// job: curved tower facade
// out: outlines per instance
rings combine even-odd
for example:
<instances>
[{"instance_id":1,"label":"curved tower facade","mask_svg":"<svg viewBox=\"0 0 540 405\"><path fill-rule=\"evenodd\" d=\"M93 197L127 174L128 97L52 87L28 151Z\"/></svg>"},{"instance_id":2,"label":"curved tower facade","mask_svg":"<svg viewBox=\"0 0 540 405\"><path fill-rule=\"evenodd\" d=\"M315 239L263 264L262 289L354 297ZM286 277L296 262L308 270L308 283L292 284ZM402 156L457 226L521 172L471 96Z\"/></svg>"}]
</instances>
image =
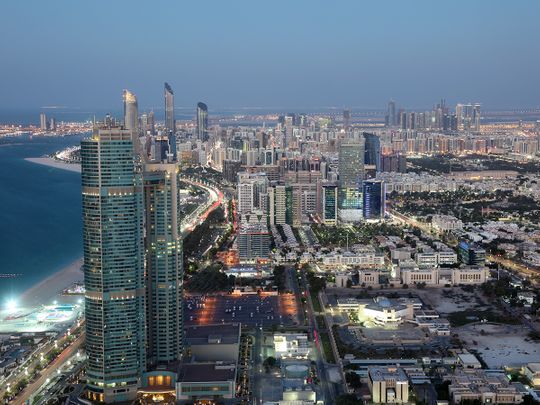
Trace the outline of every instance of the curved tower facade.
<instances>
[{"instance_id":1,"label":"curved tower facade","mask_svg":"<svg viewBox=\"0 0 540 405\"><path fill-rule=\"evenodd\" d=\"M87 373L87 397L94 401L113 402L135 400L142 375L146 368L146 356L144 267L142 174L134 153L133 130L117 127L107 127L94 130L91 138L83 140L81 144L83 229L86 329Z\"/></svg>"},{"instance_id":2,"label":"curved tower facade","mask_svg":"<svg viewBox=\"0 0 540 405\"><path fill-rule=\"evenodd\" d=\"M197 105L197 138L202 141L208 140L208 108L205 103L199 102Z\"/></svg>"},{"instance_id":3,"label":"curved tower facade","mask_svg":"<svg viewBox=\"0 0 540 405\"><path fill-rule=\"evenodd\" d=\"M174 133L175 131L174 107L174 94L172 89L170 85L165 82L164 87L165 112L165 126L168 131Z\"/></svg>"}]
</instances>

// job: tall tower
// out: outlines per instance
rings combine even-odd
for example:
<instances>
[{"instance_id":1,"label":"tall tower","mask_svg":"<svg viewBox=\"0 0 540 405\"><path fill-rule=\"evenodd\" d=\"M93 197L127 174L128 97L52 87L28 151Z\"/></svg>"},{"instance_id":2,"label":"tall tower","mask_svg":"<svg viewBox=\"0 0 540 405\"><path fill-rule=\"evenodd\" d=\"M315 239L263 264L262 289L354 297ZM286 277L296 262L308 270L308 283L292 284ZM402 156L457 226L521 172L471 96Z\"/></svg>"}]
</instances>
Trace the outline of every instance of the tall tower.
<instances>
[{"instance_id":1,"label":"tall tower","mask_svg":"<svg viewBox=\"0 0 540 405\"><path fill-rule=\"evenodd\" d=\"M179 188L179 176L178 165L173 163L158 164L149 163L144 165L144 191L146 239L145 237L147 283L146 287L147 301L148 361L150 366L164 365L181 359L183 348L182 296L183 292L183 265L181 225L181 216Z\"/></svg>"},{"instance_id":2,"label":"tall tower","mask_svg":"<svg viewBox=\"0 0 540 405\"><path fill-rule=\"evenodd\" d=\"M133 130L109 126L94 129L92 137L81 141L83 230L86 328L87 374L87 397L94 401L114 402L135 400L146 364L144 265L142 175L135 152Z\"/></svg>"},{"instance_id":3,"label":"tall tower","mask_svg":"<svg viewBox=\"0 0 540 405\"><path fill-rule=\"evenodd\" d=\"M341 218L347 221L360 219L361 213L361 183L364 176L364 139L362 135L359 139L345 139L340 143L339 150L339 160L338 164L339 174L339 198L340 202L339 207L341 211Z\"/></svg>"},{"instance_id":4,"label":"tall tower","mask_svg":"<svg viewBox=\"0 0 540 405\"><path fill-rule=\"evenodd\" d=\"M135 131L137 133L139 128L138 121L138 105L136 96L128 90L124 90L123 93L124 115L124 128L126 129Z\"/></svg>"},{"instance_id":5,"label":"tall tower","mask_svg":"<svg viewBox=\"0 0 540 405\"><path fill-rule=\"evenodd\" d=\"M202 141L208 140L208 108L205 103L199 102L197 105L197 138Z\"/></svg>"},{"instance_id":6,"label":"tall tower","mask_svg":"<svg viewBox=\"0 0 540 405\"><path fill-rule=\"evenodd\" d=\"M397 125L396 114L396 106L395 101L391 99L388 104L388 112L389 124L390 126L394 126Z\"/></svg>"},{"instance_id":7,"label":"tall tower","mask_svg":"<svg viewBox=\"0 0 540 405\"><path fill-rule=\"evenodd\" d=\"M172 88L166 81L164 84L165 114L165 126L168 131L174 133L175 131L174 105L174 94Z\"/></svg>"},{"instance_id":8,"label":"tall tower","mask_svg":"<svg viewBox=\"0 0 540 405\"><path fill-rule=\"evenodd\" d=\"M379 220L384 218L386 206L386 192L385 183L380 180L367 180L363 182L363 216L365 220Z\"/></svg>"},{"instance_id":9,"label":"tall tower","mask_svg":"<svg viewBox=\"0 0 540 405\"><path fill-rule=\"evenodd\" d=\"M40 112L40 128L42 131L46 131L48 127L47 126L47 118L46 114L42 112L41 114Z\"/></svg>"}]
</instances>

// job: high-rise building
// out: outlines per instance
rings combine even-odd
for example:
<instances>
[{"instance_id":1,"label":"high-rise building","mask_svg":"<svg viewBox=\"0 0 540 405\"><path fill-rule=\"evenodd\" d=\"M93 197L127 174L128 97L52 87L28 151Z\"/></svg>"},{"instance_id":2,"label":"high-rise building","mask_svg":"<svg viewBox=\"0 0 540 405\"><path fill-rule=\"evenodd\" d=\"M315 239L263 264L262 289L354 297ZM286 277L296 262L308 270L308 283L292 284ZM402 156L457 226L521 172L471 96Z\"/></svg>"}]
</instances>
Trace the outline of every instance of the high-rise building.
<instances>
[{"instance_id":1,"label":"high-rise building","mask_svg":"<svg viewBox=\"0 0 540 405\"><path fill-rule=\"evenodd\" d=\"M40 128L42 131L46 131L48 129L47 122L47 118L45 113L40 113Z\"/></svg>"},{"instance_id":2,"label":"high-rise building","mask_svg":"<svg viewBox=\"0 0 540 405\"><path fill-rule=\"evenodd\" d=\"M385 213L386 191L384 182L380 180L365 180L363 183L363 216L365 220L379 220L384 218Z\"/></svg>"},{"instance_id":3,"label":"high-rise building","mask_svg":"<svg viewBox=\"0 0 540 405\"><path fill-rule=\"evenodd\" d=\"M208 106L200 101L197 105L197 138L202 141L208 140Z\"/></svg>"},{"instance_id":4,"label":"high-rise building","mask_svg":"<svg viewBox=\"0 0 540 405\"><path fill-rule=\"evenodd\" d=\"M146 368L145 304L142 175L140 165L135 157L133 130L119 127L94 128L92 136L81 143L82 174L82 195L85 298L87 373L87 397L94 401L114 402L135 400L142 375Z\"/></svg>"},{"instance_id":5,"label":"high-rise building","mask_svg":"<svg viewBox=\"0 0 540 405\"><path fill-rule=\"evenodd\" d=\"M365 154L364 163L367 165L375 166L376 171L380 171L381 163L381 150L380 139L377 135L369 133L364 132L365 150Z\"/></svg>"},{"instance_id":6,"label":"high-rise building","mask_svg":"<svg viewBox=\"0 0 540 405\"><path fill-rule=\"evenodd\" d=\"M357 139L346 139L341 142L339 148L339 162L338 166L339 170L339 207L345 220L353 220L358 219L361 215L361 182L364 177L364 137Z\"/></svg>"},{"instance_id":7,"label":"high-rise building","mask_svg":"<svg viewBox=\"0 0 540 405\"><path fill-rule=\"evenodd\" d=\"M49 129L52 131L56 131L57 127L56 120L54 117L51 117L49 121Z\"/></svg>"},{"instance_id":8,"label":"high-rise building","mask_svg":"<svg viewBox=\"0 0 540 405\"><path fill-rule=\"evenodd\" d=\"M388 123L390 126L394 126L397 124L396 117L396 105L394 100L390 100L388 104L388 112L387 110L388 118Z\"/></svg>"},{"instance_id":9,"label":"high-rise building","mask_svg":"<svg viewBox=\"0 0 540 405\"><path fill-rule=\"evenodd\" d=\"M174 133L176 129L175 127L174 108L174 94L172 89L170 85L165 82L164 87L165 112L165 126L168 131Z\"/></svg>"},{"instance_id":10,"label":"high-rise building","mask_svg":"<svg viewBox=\"0 0 540 405\"><path fill-rule=\"evenodd\" d=\"M481 113L480 114L481 105L479 104L474 104L473 109L473 117L472 122L473 120L473 125L474 131L478 132L480 131Z\"/></svg>"},{"instance_id":11,"label":"high-rise building","mask_svg":"<svg viewBox=\"0 0 540 405\"><path fill-rule=\"evenodd\" d=\"M183 349L183 331L182 304L183 282L183 257L182 253L181 216L179 174L178 165L173 163L159 164L148 163L144 165L144 182L146 271L147 323L147 357L149 366L165 365L181 360Z\"/></svg>"},{"instance_id":12,"label":"high-rise building","mask_svg":"<svg viewBox=\"0 0 540 405\"><path fill-rule=\"evenodd\" d=\"M336 225L338 218L338 189L337 184L328 182L330 183L322 183L322 219L325 225Z\"/></svg>"},{"instance_id":13,"label":"high-rise building","mask_svg":"<svg viewBox=\"0 0 540 405\"><path fill-rule=\"evenodd\" d=\"M346 109L343 112L343 116L344 128L347 130L349 128L350 124L350 116L351 118L350 110Z\"/></svg>"},{"instance_id":14,"label":"high-rise building","mask_svg":"<svg viewBox=\"0 0 540 405\"><path fill-rule=\"evenodd\" d=\"M123 94L124 112L124 128L128 130L132 130L137 132L139 127L138 106L136 95L128 90L124 90Z\"/></svg>"}]
</instances>

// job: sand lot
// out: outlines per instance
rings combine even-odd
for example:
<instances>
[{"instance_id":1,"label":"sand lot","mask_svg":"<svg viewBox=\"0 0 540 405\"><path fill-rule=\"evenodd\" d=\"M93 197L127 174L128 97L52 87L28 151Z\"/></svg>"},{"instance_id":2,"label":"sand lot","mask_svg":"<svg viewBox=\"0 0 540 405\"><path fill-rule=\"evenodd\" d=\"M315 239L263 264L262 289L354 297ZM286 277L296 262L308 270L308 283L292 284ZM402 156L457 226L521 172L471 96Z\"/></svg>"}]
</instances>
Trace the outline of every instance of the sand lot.
<instances>
[{"instance_id":1,"label":"sand lot","mask_svg":"<svg viewBox=\"0 0 540 405\"><path fill-rule=\"evenodd\" d=\"M485 310L491 307L485 303L479 292L467 292L460 288L444 289L431 288L422 290L417 289L415 292L422 300L426 305L431 307L439 313L443 317L451 313L463 311L468 309L481 310Z\"/></svg>"},{"instance_id":2,"label":"sand lot","mask_svg":"<svg viewBox=\"0 0 540 405\"><path fill-rule=\"evenodd\" d=\"M459 335L461 340L465 341L468 348L476 350L487 364L489 368L497 368L505 366L518 366L524 363L531 362L540 362L540 343L532 341L527 337L529 330L527 327L511 325L481 324L471 324L453 330Z\"/></svg>"}]
</instances>

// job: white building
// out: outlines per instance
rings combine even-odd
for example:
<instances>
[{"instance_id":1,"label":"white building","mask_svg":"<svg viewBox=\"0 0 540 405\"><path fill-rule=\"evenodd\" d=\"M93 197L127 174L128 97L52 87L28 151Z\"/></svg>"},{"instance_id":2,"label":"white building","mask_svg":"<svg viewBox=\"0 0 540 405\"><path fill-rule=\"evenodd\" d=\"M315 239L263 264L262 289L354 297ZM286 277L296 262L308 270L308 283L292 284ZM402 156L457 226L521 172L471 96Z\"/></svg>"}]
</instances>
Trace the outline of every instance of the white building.
<instances>
[{"instance_id":1,"label":"white building","mask_svg":"<svg viewBox=\"0 0 540 405\"><path fill-rule=\"evenodd\" d=\"M432 218L431 225L436 231L443 232L447 232L457 230L463 230L463 222L457 218L453 216L447 215L433 215Z\"/></svg>"},{"instance_id":2,"label":"white building","mask_svg":"<svg viewBox=\"0 0 540 405\"><path fill-rule=\"evenodd\" d=\"M308 357L311 348L307 334L285 333L281 333L277 334L274 334L274 346L276 358L300 358L304 359Z\"/></svg>"}]
</instances>

